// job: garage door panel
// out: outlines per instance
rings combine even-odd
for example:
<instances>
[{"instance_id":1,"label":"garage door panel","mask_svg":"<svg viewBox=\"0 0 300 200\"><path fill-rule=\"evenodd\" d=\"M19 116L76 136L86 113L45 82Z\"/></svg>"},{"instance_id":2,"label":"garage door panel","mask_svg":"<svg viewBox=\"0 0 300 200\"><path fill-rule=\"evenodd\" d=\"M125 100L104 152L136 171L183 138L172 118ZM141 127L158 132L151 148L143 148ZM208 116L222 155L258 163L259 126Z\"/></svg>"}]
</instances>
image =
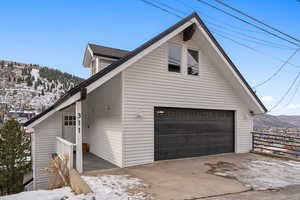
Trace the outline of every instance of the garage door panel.
<instances>
[{"instance_id":1,"label":"garage door panel","mask_svg":"<svg viewBox=\"0 0 300 200\"><path fill-rule=\"evenodd\" d=\"M234 111L211 110L168 108L155 108L155 160L171 159L178 158L207 155L230 152L234 151Z\"/></svg>"},{"instance_id":2,"label":"garage door panel","mask_svg":"<svg viewBox=\"0 0 300 200\"><path fill-rule=\"evenodd\" d=\"M186 132L196 130L198 134L202 134L202 132L218 132L222 133L227 130L232 128L232 121L224 121L220 122L218 121L212 122L193 121L189 122L183 121L174 122L176 121L170 122L163 122L159 124L159 125L160 134L172 134L177 132L182 133L183 129Z\"/></svg>"}]
</instances>

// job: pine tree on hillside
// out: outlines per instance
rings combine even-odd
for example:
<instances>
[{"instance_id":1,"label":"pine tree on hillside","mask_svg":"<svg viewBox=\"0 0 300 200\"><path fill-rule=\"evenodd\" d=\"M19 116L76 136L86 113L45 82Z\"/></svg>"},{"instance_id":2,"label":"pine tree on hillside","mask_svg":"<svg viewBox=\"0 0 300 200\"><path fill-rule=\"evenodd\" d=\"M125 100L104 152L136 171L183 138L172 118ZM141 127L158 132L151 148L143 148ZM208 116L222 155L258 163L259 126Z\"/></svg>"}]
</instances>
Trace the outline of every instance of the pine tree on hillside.
<instances>
[{"instance_id":1,"label":"pine tree on hillside","mask_svg":"<svg viewBox=\"0 0 300 200\"><path fill-rule=\"evenodd\" d=\"M23 191L23 179L24 175L31 170L31 164L28 160L30 157L30 139L28 136L24 136L21 126L17 121L13 119L6 122L0 130L0 167L1 165L0 172L0 186L3 190L4 194L10 194L17 193Z\"/></svg>"},{"instance_id":2,"label":"pine tree on hillside","mask_svg":"<svg viewBox=\"0 0 300 200\"><path fill-rule=\"evenodd\" d=\"M29 86L29 87L33 85L32 81L31 76L29 76L26 78L27 86Z\"/></svg>"},{"instance_id":3,"label":"pine tree on hillside","mask_svg":"<svg viewBox=\"0 0 300 200\"><path fill-rule=\"evenodd\" d=\"M52 82L51 84L51 89L49 90L53 91L54 88L55 90L55 86Z\"/></svg>"},{"instance_id":4,"label":"pine tree on hillside","mask_svg":"<svg viewBox=\"0 0 300 200\"><path fill-rule=\"evenodd\" d=\"M17 79L17 83L20 84L22 82L22 78L18 77Z\"/></svg>"}]
</instances>

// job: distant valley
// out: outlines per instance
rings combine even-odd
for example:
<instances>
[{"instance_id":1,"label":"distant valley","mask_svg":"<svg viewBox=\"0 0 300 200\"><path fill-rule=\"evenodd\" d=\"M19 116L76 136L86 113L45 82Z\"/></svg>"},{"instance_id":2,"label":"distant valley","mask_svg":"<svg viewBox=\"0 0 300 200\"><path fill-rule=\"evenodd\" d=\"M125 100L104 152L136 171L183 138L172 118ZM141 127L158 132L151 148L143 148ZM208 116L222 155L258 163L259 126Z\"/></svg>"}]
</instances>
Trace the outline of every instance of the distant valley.
<instances>
[{"instance_id":1,"label":"distant valley","mask_svg":"<svg viewBox=\"0 0 300 200\"><path fill-rule=\"evenodd\" d=\"M254 120L254 129L262 130L278 128L287 129L300 129L300 115L278 115L278 116L266 114L264 115L260 115L255 117Z\"/></svg>"}]
</instances>

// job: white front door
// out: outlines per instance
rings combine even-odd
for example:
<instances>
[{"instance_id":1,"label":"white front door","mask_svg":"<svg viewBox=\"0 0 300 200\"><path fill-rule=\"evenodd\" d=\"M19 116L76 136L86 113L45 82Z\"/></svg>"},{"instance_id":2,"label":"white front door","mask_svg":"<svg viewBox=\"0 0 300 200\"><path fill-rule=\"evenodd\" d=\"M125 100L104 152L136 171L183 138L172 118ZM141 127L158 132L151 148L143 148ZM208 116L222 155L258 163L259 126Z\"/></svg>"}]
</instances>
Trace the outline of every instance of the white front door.
<instances>
[{"instance_id":1,"label":"white front door","mask_svg":"<svg viewBox=\"0 0 300 200\"><path fill-rule=\"evenodd\" d=\"M63 118L63 138L70 142L75 144L76 142L76 132L75 134L76 128L76 120L75 113L64 113Z\"/></svg>"}]
</instances>

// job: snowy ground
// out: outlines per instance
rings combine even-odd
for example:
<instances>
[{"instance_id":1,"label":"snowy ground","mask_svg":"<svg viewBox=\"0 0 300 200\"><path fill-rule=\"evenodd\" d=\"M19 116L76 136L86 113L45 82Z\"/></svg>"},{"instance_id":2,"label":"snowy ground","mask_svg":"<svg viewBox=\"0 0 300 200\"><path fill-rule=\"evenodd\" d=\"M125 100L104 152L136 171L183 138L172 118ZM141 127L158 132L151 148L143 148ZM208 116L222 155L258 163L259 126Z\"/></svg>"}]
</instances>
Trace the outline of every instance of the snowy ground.
<instances>
[{"instance_id":1,"label":"snowy ground","mask_svg":"<svg viewBox=\"0 0 300 200\"><path fill-rule=\"evenodd\" d=\"M300 185L300 162L269 158L258 160L249 160L242 162L240 166L238 166L232 163L220 162L213 164L206 164L211 166L211 173L220 176L237 179L240 182L246 186L256 190L278 189L294 185Z\"/></svg>"},{"instance_id":2,"label":"snowy ground","mask_svg":"<svg viewBox=\"0 0 300 200\"><path fill-rule=\"evenodd\" d=\"M97 177L92 177L84 176L82 177L92 189L93 193L85 195L75 195L71 192L71 188L67 187L54 190L40 190L36 191L24 192L18 194L7 196L0 198L0 200L143 200L152 199L149 195L143 192L143 188L148 187L139 179L135 178L125 175L105 175Z\"/></svg>"}]
</instances>

